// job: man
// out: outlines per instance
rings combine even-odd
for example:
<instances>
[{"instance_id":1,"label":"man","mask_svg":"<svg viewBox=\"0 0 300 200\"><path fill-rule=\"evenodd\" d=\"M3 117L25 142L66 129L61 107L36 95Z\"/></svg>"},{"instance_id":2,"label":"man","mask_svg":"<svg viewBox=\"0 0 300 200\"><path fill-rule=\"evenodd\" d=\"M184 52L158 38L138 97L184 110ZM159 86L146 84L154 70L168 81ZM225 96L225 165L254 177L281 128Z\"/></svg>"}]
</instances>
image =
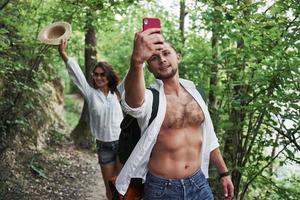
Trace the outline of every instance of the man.
<instances>
[{"instance_id":1,"label":"man","mask_svg":"<svg viewBox=\"0 0 300 200\"><path fill-rule=\"evenodd\" d=\"M191 81L180 79L178 71L178 64L180 60L180 55L175 52L171 45L165 42L163 36L159 33L160 29L153 28L142 32L136 33L134 41L134 47L131 60L131 65L125 80L125 93L123 96L122 104L125 111L138 119L139 126L141 127L142 135L131 155L121 171L117 179L116 186L119 192L124 196L131 178L141 178L145 181L144 188L144 200L148 200L161 199L161 200L176 199L182 200L189 199L213 199L212 193L207 181L209 160L211 160L218 170L222 175L220 179L224 192L225 199L232 199L234 192L233 185L227 169L218 147L219 146L207 108L201 96ZM159 91L159 103L158 114L152 123L148 126L148 122L151 116L153 96L151 91L145 88L143 64L148 61L148 69L156 77L156 83L153 87Z\"/></svg>"}]
</instances>

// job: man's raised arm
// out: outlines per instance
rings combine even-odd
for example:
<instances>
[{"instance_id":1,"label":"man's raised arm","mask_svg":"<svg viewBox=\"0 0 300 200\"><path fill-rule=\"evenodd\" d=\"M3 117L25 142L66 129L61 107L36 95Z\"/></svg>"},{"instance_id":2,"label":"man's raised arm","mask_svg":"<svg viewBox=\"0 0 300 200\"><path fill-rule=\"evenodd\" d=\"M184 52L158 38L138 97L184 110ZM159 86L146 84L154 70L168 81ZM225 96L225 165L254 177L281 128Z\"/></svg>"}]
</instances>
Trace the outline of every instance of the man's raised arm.
<instances>
[{"instance_id":1,"label":"man's raised arm","mask_svg":"<svg viewBox=\"0 0 300 200\"><path fill-rule=\"evenodd\" d=\"M134 45L132 54L131 59L131 63L130 68L126 76L124 85L125 87L125 100L127 104L131 107L135 108L141 106L144 101L145 91L144 68L144 64L152 55L157 54L162 48L162 44L164 40L161 34L156 33L161 31L157 28L152 28L145 31L136 33L134 40Z\"/></svg>"}]
</instances>

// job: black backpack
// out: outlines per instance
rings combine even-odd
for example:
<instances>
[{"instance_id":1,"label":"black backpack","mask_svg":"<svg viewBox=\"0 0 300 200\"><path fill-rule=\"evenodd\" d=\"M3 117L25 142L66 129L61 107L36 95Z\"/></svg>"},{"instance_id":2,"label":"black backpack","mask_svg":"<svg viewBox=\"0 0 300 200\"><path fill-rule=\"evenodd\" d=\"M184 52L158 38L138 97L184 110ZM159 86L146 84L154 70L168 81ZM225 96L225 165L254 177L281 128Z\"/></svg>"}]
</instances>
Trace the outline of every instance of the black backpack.
<instances>
[{"instance_id":1,"label":"black backpack","mask_svg":"<svg viewBox=\"0 0 300 200\"><path fill-rule=\"evenodd\" d=\"M119 159L122 164L125 164L131 153L139 140L141 136L141 130L138 124L137 119L128 114L126 114L123 119L120 126L121 128L121 132L119 138L119 149L118 153ZM158 111L159 97L159 92L156 90L152 88L147 88L152 91L153 95L153 99L151 116L148 125L149 126L156 116Z\"/></svg>"}]
</instances>

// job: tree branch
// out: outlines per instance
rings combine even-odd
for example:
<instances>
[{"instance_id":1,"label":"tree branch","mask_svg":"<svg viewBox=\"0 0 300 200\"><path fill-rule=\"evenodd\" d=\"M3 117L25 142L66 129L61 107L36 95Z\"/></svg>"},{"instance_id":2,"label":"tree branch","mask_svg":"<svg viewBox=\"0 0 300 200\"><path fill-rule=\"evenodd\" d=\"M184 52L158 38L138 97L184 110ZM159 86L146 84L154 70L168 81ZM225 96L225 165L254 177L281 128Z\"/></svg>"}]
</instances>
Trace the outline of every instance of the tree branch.
<instances>
[{"instance_id":1,"label":"tree branch","mask_svg":"<svg viewBox=\"0 0 300 200\"><path fill-rule=\"evenodd\" d=\"M264 108L264 109L260 114L256 122L254 127L255 127L254 131L252 131L253 133L254 134L250 143L247 150L246 151L244 155L244 158L242 162L243 167L246 163L250 155L250 153L252 149L253 145L258 134L258 131L262 123L266 110L266 108Z\"/></svg>"},{"instance_id":2,"label":"tree branch","mask_svg":"<svg viewBox=\"0 0 300 200\"><path fill-rule=\"evenodd\" d=\"M1 5L0 6L0 10L4 9L4 7L6 7L10 0L8 0Z\"/></svg>"},{"instance_id":3,"label":"tree branch","mask_svg":"<svg viewBox=\"0 0 300 200\"><path fill-rule=\"evenodd\" d=\"M273 129L275 130L281 135L285 138L289 140L289 142L293 143L300 152L300 146L297 142L297 138L298 140L300 136L296 138L294 134L295 134L300 130L300 126L299 126L288 134L284 133L285 132L280 129L280 128L272 126Z\"/></svg>"},{"instance_id":4,"label":"tree branch","mask_svg":"<svg viewBox=\"0 0 300 200\"><path fill-rule=\"evenodd\" d=\"M274 161L282 152L286 149L287 145L285 145L282 150L279 151L268 163L264 166L251 178L250 179L246 184L244 188L242 193L245 194L248 189L250 185L257 177L258 176Z\"/></svg>"}]
</instances>

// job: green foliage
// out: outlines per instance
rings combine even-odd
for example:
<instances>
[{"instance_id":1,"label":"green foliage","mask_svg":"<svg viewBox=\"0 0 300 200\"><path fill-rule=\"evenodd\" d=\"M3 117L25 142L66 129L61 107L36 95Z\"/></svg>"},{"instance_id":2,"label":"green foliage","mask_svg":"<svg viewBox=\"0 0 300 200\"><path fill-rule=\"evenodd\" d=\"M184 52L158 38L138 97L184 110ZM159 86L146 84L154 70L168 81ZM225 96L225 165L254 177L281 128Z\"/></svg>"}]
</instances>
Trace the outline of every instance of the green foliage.
<instances>
[{"instance_id":1,"label":"green foliage","mask_svg":"<svg viewBox=\"0 0 300 200\"><path fill-rule=\"evenodd\" d=\"M185 49L184 47L182 60L180 64L180 74L182 78L188 79L193 81L198 85L196 86L200 87L204 89L204 91L208 92L209 86L209 79L211 60L210 61L211 55L210 49L208 43L198 36L194 34L190 34L186 42L186 47Z\"/></svg>"},{"instance_id":2,"label":"green foliage","mask_svg":"<svg viewBox=\"0 0 300 200\"><path fill-rule=\"evenodd\" d=\"M46 83L56 78L55 69L49 64L43 64L44 56L50 59L48 46L38 44L36 37L40 27L36 22L40 9L39 1L34 1L30 3L27 1L21 1L18 3L14 2L10 2L0 14L0 22L1 28L0 38L4 38L4 43L1 43L0 50L1 57L0 61L1 65L0 79L1 85L0 102L0 113L7 113L1 114L0 127L0 147L1 151L6 149L17 134L23 135L28 138L28 142L36 142L37 135L36 127L40 127L49 120L45 118L47 115L44 110L45 103L50 94L42 86ZM24 19L26 22L20 24L18 19ZM31 13L30 16L26 14Z\"/></svg>"},{"instance_id":3,"label":"green foliage","mask_svg":"<svg viewBox=\"0 0 300 200\"><path fill-rule=\"evenodd\" d=\"M73 128L75 127L79 120L79 117L81 112L82 111L77 108L75 103L73 97L68 95L65 95L65 109L66 113L65 114L66 120L69 126Z\"/></svg>"},{"instance_id":4,"label":"green foliage","mask_svg":"<svg viewBox=\"0 0 300 200\"><path fill-rule=\"evenodd\" d=\"M243 199L248 190L256 192L262 183L259 177L269 169L277 162L283 164L285 159L295 160L295 154L300 150L297 144L299 133L299 78L294 75L299 73L299 45L296 45L300 38L298 34L293 31L300 24L296 14L300 11L292 5L292 1L276 2L268 7L261 9L264 4L263 0L255 3L248 1L241 1L237 4L232 1L205 1L208 7L202 16L206 30L210 30L217 39L217 45L213 47L212 51L218 54L209 62L218 64L218 85L213 87L219 100L218 109L219 117L218 130L223 136L226 161L234 171L233 177L236 189L239 193L237 197ZM264 193L257 199L264 199L270 194ZM240 179L239 173L245 178ZM263 184L270 185L271 183L264 182Z\"/></svg>"},{"instance_id":5,"label":"green foliage","mask_svg":"<svg viewBox=\"0 0 300 200\"><path fill-rule=\"evenodd\" d=\"M282 179L278 179L271 177L267 177L263 175L258 178L258 184L254 185L251 193L250 191L246 198L253 199L258 199L275 200L279 200L283 199L288 200L295 200L299 199L300 195L299 190L296 189L299 188L300 184L299 179L296 175Z\"/></svg>"}]
</instances>

